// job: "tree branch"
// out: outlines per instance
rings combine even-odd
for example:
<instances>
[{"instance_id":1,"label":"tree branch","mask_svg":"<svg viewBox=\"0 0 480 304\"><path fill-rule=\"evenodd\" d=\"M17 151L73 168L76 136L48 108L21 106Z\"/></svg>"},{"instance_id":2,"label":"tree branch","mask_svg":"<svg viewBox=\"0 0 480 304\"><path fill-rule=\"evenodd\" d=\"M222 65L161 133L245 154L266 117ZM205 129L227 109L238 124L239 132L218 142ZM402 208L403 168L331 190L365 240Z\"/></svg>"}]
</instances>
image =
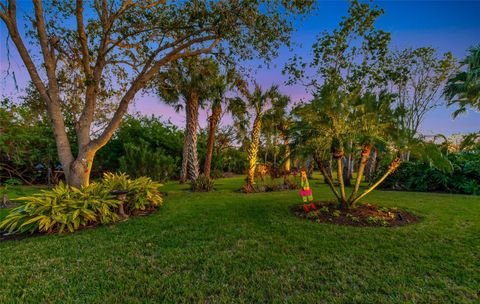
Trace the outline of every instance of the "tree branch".
<instances>
[{"instance_id":1,"label":"tree branch","mask_svg":"<svg viewBox=\"0 0 480 304\"><path fill-rule=\"evenodd\" d=\"M209 47L181 53L180 52L185 49L196 43L200 43L209 40L213 40L212 36L206 36L206 37L194 39L173 50L168 54L158 61L148 70L147 66L149 66L153 61L156 55L160 50L158 50L152 55L142 71L137 77L121 100L119 106L110 122L101 135L89 144L89 149L97 150L106 144L120 124L125 113L127 112L129 103L135 96L138 91L143 88L146 83L157 73L161 67L169 62L182 58L194 56L201 54L210 52L220 41L220 37L216 37Z\"/></svg>"},{"instance_id":2,"label":"tree branch","mask_svg":"<svg viewBox=\"0 0 480 304\"><path fill-rule=\"evenodd\" d=\"M85 30L83 16L83 0L76 0L76 13L77 31L80 44L81 48L82 58L82 62L85 73L88 79L91 75L91 71L89 54L88 45L88 39Z\"/></svg>"}]
</instances>

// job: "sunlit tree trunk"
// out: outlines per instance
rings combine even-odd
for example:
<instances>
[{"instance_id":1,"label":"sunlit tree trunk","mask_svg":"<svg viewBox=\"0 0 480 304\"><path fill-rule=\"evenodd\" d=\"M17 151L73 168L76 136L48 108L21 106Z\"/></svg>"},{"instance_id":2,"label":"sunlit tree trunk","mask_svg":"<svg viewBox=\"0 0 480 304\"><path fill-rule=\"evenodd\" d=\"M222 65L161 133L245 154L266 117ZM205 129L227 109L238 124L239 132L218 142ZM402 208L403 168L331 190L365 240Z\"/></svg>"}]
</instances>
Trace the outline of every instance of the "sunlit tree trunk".
<instances>
[{"instance_id":1,"label":"sunlit tree trunk","mask_svg":"<svg viewBox=\"0 0 480 304\"><path fill-rule=\"evenodd\" d=\"M352 202L357 195L361 182L363 178L364 172L371 150L371 145L365 145L362 150L361 154L361 158L355 182L354 190L352 192L349 198L349 202Z\"/></svg>"},{"instance_id":2,"label":"sunlit tree trunk","mask_svg":"<svg viewBox=\"0 0 480 304\"><path fill-rule=\"evenodd\" d=\"M191 119L190 111L190 107L186 107L185 110L186 126L185 124L184 139L182 155L182 162L180 176L180 183L183 183L187 181L188 166L189 144L189 123Z\"/></svg>"},{"instance_id":3,"label":"sunlit tree trunk","mask_svg":"<svg viewBox=\"0 0 480 304\"><path fill-rule=\"evenodd\" d=\"M291 168L291 161L290 157L291 151L288 139L283 133L282 135L282 139L283 137L285 148L284 172L290 172ZM307 169L308 171L308 168Z\"/></svg>"},{"instance_id":4,"label":"sunlit tree trunk","mask_svg":"<svg viewBox=\"0 0 480 304\"><path fill-rule=\"evenodd\" d=\"M210 177L211 173L211 166L213 151L215 140L215 133L219 122L221 117L222 109L220 105L216 105L212 107L212 113L209 119L209 131L207 145L206 157L204 167L204 172L205 176Z\"/></svg>"},{"instance_id":5,"label":"sunlit tree trunk","mask_svg":"<svg viewBox=\"0 0 480 304\"><path fill-rule=\"evenodd\" d=\"M275 131L273 138L273 168L277 169L277 157L279 153L279 147L278 140L276 132Z\"/></svg>"},{"instance_id":6,"label":"sunlit tree trunk","mask_svg":"<svg viewBox=\"0 0 480 304\"><path fill-rule=\"evenodd\" d=\"M344 152L343 148L340 148L340 150L334 152L333 158L336 160L337 166L337 178L339 182L340 194L340 199L341 197L340 203L343 209L344 208L348 208L347 204L347 200L345 190L345 186L343 176L343 164Z\"/></svg>"},{"instance_id":7,"label":"sunlit tree trunk","mask_svg":"<svg viewBox=\"0 0 480 304\"><path fill-rule=\"evenodd\" d=\"M253 125L251 141L250 146L248 150L248 162L249 164L247 176L247 188L250 189L255 183L254 179L257 161L257 157L259 146L261 127L261 117L257 116L254 121Z\"/></svg>"},{"instance_id":8,"label":"sunlit tree trunk","mask_svg":"<svg viewBox=\"0 0 480 304\"><path fill-rule=\"evenodd\" d=\"M199 104L199 100L198 95L195 91L191 93L188 103L187 101L187 107L189 107L190 115L190 120L188 124L189 139L187 143L188 145L188 172L187 176L190 181L194 181L198 178L199 172L198 154L197 147L197 130L198 126Z\"/></svg>"},{"instance_id":9,"label":"sunlit tree trunk","mask_svg":"<svg viewBox=\"0 0 480 304\"><path fill-rule=\"evenodd\" d=\"M321 172L325 179L325 181L329 186L336 197L338 201L341 201L341 197L336 188L335 187L331 174L330 175L322 160L318 157L314 157L315 160Z\"/></svg>"},{"instance_id":10,"label":"sunlit tree trunk","mask_svg":"<svg viewBox=\"0 0 480 304\"><path fill-rule=\"evenodd\" d=\"M366 190L359 196L352 201L351 204L354 205L364 197L376 188L391 174L398 168L401 162L400 158L396 158L389 166L388 170L385 173L381 178Z\"/></svg>"}]
</instances>

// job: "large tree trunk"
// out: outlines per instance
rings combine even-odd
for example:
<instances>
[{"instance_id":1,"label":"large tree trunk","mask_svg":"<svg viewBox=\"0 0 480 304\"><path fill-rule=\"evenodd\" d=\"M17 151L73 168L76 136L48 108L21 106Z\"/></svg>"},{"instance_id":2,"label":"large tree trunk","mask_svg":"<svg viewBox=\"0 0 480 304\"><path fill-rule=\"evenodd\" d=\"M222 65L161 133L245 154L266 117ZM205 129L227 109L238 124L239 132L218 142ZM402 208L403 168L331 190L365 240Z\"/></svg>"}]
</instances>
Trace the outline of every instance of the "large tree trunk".
<instances>
[{"instance_id":1,"label":"large tree trunk","mask_svg":"<svg viewBox=\"0 0 480 304\"><path fill-rule=\"evenodd\" d=\"M199 172L199 168L197 146L197 132L199 109L199 100L197 92L193 91L191 94L186 106L189 110L190 114L190 119L187 123L188 135L187 145L188 157L188 161L187 165L188 167L187 174L189 181L194 181L198 178Z\"/></svg>"},{"instance_id":2,"label":"large tree trunk","mask_svg":"<svg viewBox=\"0 0 480 304\"><path fill-rule=\"evenodd\" d=\"M215 133L221 116L222 110L221 105L214 105L212 108L212 113L209 119L209 130L206 155L204 167L204 172L205 176L210 177L211 173L211 165L215 140Z\"/></svg>"},{"instance_id":3,"label":"large tree trunk","mask_svg":"<svg viewBox=\"0 0 480 304\"><path fill-rule=\"evenodd\" d=\"M157 58L162 50L166 49L164 44L157 47L143 63L143 68L121 98L117 108L111 120L98 138L91 140L90 135L93 118L96 108L97 97L103 77L103 73L109 59L115 51L115 47L110 47L112 40L112 26L117 20L125 17L128 5L125 5L114 14L107 9L102 9L100 20L102 26L97 30L101 35L95 49L90 52L83 17L84 1L76 1L75 10L78 44L71 46L76 52L74 65L81 66L86 85L85 94L85 101L80 118L76 125L77 141L80 153L75 159L73 155L66 129L62 111L63 100L58 79L58 50L53 41L53 37L48 33L41 0L33 1L34 11L32 31L36 31L36 36L43 60L37 64L43 68L40 74L18 30L16 8L16 1L12 0L0 8L0 18L5 24L23 62L40 96L45 103L55 138L59 159L63 168L67 183L77 187L88 185L91 167L94 154L109 141L111 137L120 124L124 115L127 111L129 104L139 90L145 87L164 65L177 59L190 57L211 52L220 41L220 36L209 36L204 39L193 39L188 42L186 38L179 37L171 46L175 46L161 58ZM209 46L187 50L194 44L211 41ZM196 152L191 151L192 158L196 158ZM49 81L44 81L41 77L45 77ZM198 116L198 98L197 100L197 118ZM196 142L196 137L192 140Z\"/></svg>"},{"instance_id":4,"label":"large tree trunk","mask_svg":"<svg viewBox=\"0 0 480 304\"><path fill-rule=\"evenodd\" d=\"M72 162L69 166L68 174L65 174L66 182L71 186L78 188L88 186L90 182L90 175L93 163L94 155L95 157L95 152L91 151L84 152L80 152L76 160Z\"/></svg>"},{"instance_id":5,"label":"large tree trunk","mask_svg":"<svg viewBox=\"0 0 480 304\"><path fill-rule=\"evenodd\" d=\"M247 189L251 189L252 185L254 185L254 179L257 162L257 157L259 146L260 135L261 129L261 117L257 116L254 121L253 125L251 142L250 146L248 150L248 160L249 164L247 176Z\"/></svg>"}]
</instances>

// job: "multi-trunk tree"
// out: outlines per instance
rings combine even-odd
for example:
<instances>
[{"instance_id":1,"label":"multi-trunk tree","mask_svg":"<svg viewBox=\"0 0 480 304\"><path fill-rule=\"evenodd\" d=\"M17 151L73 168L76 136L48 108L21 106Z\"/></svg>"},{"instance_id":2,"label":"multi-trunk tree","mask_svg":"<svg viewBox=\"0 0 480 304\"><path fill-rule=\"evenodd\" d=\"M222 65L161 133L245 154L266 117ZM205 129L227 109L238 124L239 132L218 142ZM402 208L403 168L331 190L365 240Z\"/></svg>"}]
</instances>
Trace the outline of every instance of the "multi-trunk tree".
<instances>
[{"instance_id":1,"label":"multi-trunk tree","mask_svg":"<svg viewBox=\"0 0 480 304\"><path fill-rule=\"evenodd\" d=\"M402 143L398 126L392 108L395 96L384 90L387 81L386 64L390 34L375 28L375 21L384 11L367 3L352 1L348 11L349 15L340 22L340 26L331 33L324 33L313 45L314 58L308 65L296 57L285 69L291 76L290 81L305 83L313 95L312 101L299 105L295 110L297 145L312 152L323 175L342 208L351 208L386 179L400 164L399 155L408 148L428 161L448 169L448 162L433 144L427 144L417 139L406 148ZM364 191L360 191L363 176L372 151L383 151L383 157L390 162L386 171ZM344 176L344 160L348 152L357 162L357 173L351 194L347 194ZM326 168L325 162L332 158L336 166L337 189L333 174Z\"/></svg>"},{"instance_id":2,"label":"multi-trunk tree","mask_svg":"<svg viewBox=\"0 0 480 304\"><path fill-rule=\"evenodd\" d=\"M236 59L249 59L255 56L266 58L274 57L279 46L288 43L293 21L291 15L307 13L311 8L313 1L167 1L163 0L115 1L102 0L50 1L33 0L33 13L27 16L25 36L20 30L17 0L0 1L0 17L8 31L8 36L15 46L34 85L46 106L46 111L51 122L59 157L68 183L74 186L88 185L90 173L95 155L111 138L138 92L144 90L155 76L169 63L179 59L210 53L214 50L219 56L227 55ZM78 76L81 86L76 94L81 113L75 122L75 141L78 147L75 151L67 135L64 116L62 111L69 93L59 82L60 72ZM115 110L102 130L95 130L95 116L100 95L107 92L104 85L110 82L116 93L112 96ZM28 44L35 46L29 50Z\"/></svg>"},{"instance_id":3,"label":"multi-trunk tree","mask_svg":"<svg viewBox=\"0 0 480 304\"><path fill-rule=\"evenodd\" d=\"M359 147L355 140L355 126L351 124L354 111L352 104L360 96L370 91L378 91L385 82L383 77L385 61L391 34L375 28L375 21L382 14L383 10L358 1L352 1L348 11L348 16L344 17L337 28L330 32L322 33L312 47L313 53L313 58L309 63L297 56L293 57L284 70L290 77L288 83L299 83L304 84L309 92L314 96L314 100L323 100L322 107L325 112L322 116L330 122L332 131L330 140L333 160L336 165L338 181L340 185L340 195L342 202L347 200L344 190L345 185L349 185L352 174L355 154L358 149L370 152L371 148L369 143L362 143Z\"/></svg>"},{"instance_id":4,"label":"multi-trunk tree","mask_svg":"<svg viewBox=\"0 0 480 304\"><path fill-rule=\"evenodd\" d=\"M387 87L396 97L395 107L398 124L404 134L404 145L408 146L410 142L415 143L415 139L419 134L419 129L427 114L442 104L441 99L441 91L448 78L452 75L456 68L456 63L453 55L449 52L439 57L436 50L430 47L421 47L414 49L410 48L399 51L390 51L386 59L385 70L385 76L388 83ZM408 150L402 156L403 160L408 160L410 154Z\"/></svg>"}]
</instances>

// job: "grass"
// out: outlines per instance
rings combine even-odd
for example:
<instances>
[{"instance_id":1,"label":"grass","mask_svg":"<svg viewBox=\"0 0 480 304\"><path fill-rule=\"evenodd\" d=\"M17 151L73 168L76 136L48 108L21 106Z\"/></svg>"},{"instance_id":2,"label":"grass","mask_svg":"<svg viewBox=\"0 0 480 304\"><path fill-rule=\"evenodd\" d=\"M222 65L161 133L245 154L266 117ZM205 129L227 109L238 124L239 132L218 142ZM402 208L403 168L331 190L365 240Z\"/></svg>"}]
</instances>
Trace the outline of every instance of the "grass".
<instances>
[{"instance_id":1,"label":"grass","mask_svg":"<svg viewBox=\"0 0 480 304\"><path fill-rule=\"evenodd\" d=\"M141 303L168 302L223 302L398 303L470 303L479 301L480 269L480 197L443 194L388 192L375 191L366 201L386 206L406 208L422 217L421 224L392 228L370 228L348 227L320 224L294 217L288 208L300 200L296 191L250 194L235 193L242 183L241 177L216 181L217 191L212 193L189 193L186 185L168 184L161 190L169 192L163 208L151 216L134 218L115 225L86 230L73 234L44 236L0 243L0 303L21 302L66 303L107 303L118 302ZM312 183L315 199L332 198L326 186L313 179Z\"/></svg>"}]
</instances>

